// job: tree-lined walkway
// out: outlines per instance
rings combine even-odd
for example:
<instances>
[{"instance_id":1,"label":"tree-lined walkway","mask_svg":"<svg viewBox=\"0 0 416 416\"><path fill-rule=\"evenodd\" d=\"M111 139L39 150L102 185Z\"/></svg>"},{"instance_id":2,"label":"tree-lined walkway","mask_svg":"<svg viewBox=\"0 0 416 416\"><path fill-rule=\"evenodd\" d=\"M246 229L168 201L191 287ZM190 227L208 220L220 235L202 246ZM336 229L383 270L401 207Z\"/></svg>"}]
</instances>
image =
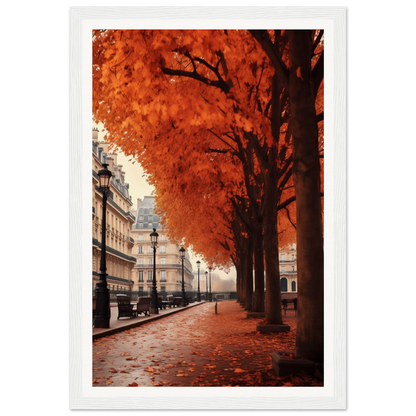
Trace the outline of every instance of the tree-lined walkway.
<instances>
[{"instance_id":1,"label":"tree-lined walkway","mask_svg":"<svg viewBox=\"0 0 416 416\"><path fill-rule=\"evenodd\" d=\"M260 319L246 318L247 314L238 303L232 301L218 302L217 315L214 303L206 303L186 311L163 318L123 332L93 341L93 386L130 386L134 387L147 386L243 386L323 385L318 378L306 376L290 376L277 378L272 370L271 353L276 350L291 350L295 349L296 325L296 318L293 311L288 311L284 321L290 325L292 331L285 333L257 333L256 326Z\"/></svg>"},{"instance_id":2,"label":"tree-lined walkway","mask_svg":"<svg viewBox=\"0 0 416 416\"><path fill-rule=\"evenodd\" d=\"M93 120L102 123L111 149L119 149L134 162L140 163L150 183L154 186L157 209L161 224L168 225L168 238L190 248L212 269L236 267L238 301L252 312L264 312L267 324L282 325L280 282L280 252L289 244L297 243L298 300L302 313L298 317L295 357L323 365L324 315L323 265L324 89L324 30L219 30L93 30Z\"/></svg>"}]
</instances>

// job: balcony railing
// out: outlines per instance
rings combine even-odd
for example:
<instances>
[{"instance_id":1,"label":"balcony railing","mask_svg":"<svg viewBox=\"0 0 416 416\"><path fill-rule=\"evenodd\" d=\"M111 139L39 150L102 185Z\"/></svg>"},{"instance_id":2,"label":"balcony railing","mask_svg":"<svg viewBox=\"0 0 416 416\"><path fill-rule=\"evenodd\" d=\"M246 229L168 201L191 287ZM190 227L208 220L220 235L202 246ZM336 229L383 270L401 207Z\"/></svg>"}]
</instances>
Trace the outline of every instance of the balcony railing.
<instances>
[{"instance_id":1,"label":"balcony railing","mask_svg":"<svg viewBox=\"0 0 416 416\"><path fill-rule=\"evenodd\" d=\"M176 268L180 268L183 266L180 264L164 264L156 263L156 268L160 269L161 268L172 268L172 267ZM136 264L135 267L140 268L148 268L153 269L153 264ZM184 265L184 270L189 271L187 272L192 273L192 271L190 271L190 269L185 266Z\"/></svg>"}]
</instances>

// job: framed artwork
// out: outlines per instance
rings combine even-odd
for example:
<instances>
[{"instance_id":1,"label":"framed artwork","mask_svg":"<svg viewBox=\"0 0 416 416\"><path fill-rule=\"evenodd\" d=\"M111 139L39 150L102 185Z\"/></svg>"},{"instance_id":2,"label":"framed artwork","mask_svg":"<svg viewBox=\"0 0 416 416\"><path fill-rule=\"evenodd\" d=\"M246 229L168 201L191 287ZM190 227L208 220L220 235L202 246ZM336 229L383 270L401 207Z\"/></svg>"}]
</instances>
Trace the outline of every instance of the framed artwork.
<instances>
[{"instance_id":1,"label":"framed artwork","mask_svg":"<svg viewBox=\"0 0 416 416\"><path fill-rule=\"evenodd\" d=\"M352 410L352 330L351 326L352 234L351 178L352 118L351 114L352 46L351 6L347 3L152 3L69 3L66 11L66 251L66 412L75 415L121 415L125 414L174 415L275 415L334 415L349 414ZM101 386L93 384L92 356L93 344L91 321L91 272L93 265L91 242L91 130L93 126L92 107L93 83L92 79L94 30L150 30L154 29L168 31L179 30L212 30L245 31L257 42L256 35L262 31L314 31L317 43L324 40L325 58L322 64L326 87L322 91L322 119L325 113L325 153L324 186L325 204L324 227L324 352L325 374L323 386L310 386L202 387L195 385L187 387L142 387L135 389L117 385ZM300 283L291 278L289 266L283 283L286 291L295 291ZM250 122L240 120L244 128L250 129ZM227 87L218 83L219 89Z\"/></svg>"}]
</instances>

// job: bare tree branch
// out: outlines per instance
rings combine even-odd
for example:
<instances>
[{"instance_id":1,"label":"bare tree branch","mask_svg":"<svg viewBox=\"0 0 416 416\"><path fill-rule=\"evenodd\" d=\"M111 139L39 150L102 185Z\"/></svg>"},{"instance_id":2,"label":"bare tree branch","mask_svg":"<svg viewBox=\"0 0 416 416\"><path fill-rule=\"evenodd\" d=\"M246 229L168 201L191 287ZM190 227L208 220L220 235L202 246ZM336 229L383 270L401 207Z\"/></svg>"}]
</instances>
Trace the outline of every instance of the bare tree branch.
<instances>
[{"instance_id":1,"label":"bare tree branch","mask_svg":"<svg viewBox=\"0 0 416 416\"><path fill-rule=\"evenodd\" d=\"M216 67L212 66L202 58L192 57L190 53L186 52L184 55L191 60L193 71L185 71L178 69L174 69L163 67L162 68L163 73L167 75L174 75L191 78L196 80L202 82L207 85L211 85L218 88L226 94L230 91L230 85L224 81L219 72L218 69L219 62L224 58L220 56L220 59ZM214 73L218 79L217 81L205 77L198 73L197 68L195 61L203 65Z\"/></svg>"},{"instance_id":2,"label":"bare tree branch","mask_svg":"<svg viewBox=\"0 0 416 416\"><path fill-rule=\"evenodd\" d=\"M224 81L222 79L217 81L208 79L208 78L202 76L197 72L195 70L191 72L189 71L178 70L162 67L162 71L167 75L177 76L181 76L191 78L201 82L209 86L213 86L218 88L226 94L229 92L230 88L228 84Z\"/></svg>"},{"instance_id":3,"label":"bare tree branch","mask_svg":"<svg viewBox=\"0 0 416 416\"><path fill-rule=\"evenodd\" d=\"M272 42L266 30L249 30L253 37L259 42L263 49L266 53L273 64L278 74L279 79L282 84L287 91L289 90L289 72L286 66L282 60L279 53L275 46Z\"/></svg>"},{"instance_id":4,"label":"bare tree branch","mask_svg":"<svg viewBox=\"0 0 416 416\"><path fill-rule=\"evenodd\" d=\"M285 211L286 209L287 217L289 221L295 229L297 228L295 224L292 221L290 217L290 213L287 207L284 207Z\"/></svg>"},{"instance_id":5,"label":"bare tree branch","mask_svg":"<svg viewBox=\"0 0 416 416\"><path fill-rule=\"evenodd\" d=\"M238 155L238 151L231 145L223 139L213 131L210 129L207 130L216 137L222 142L226 145L232 150L235 155ZM226 136L230 138L230 139L234 141L234 138L233 140L232 136L226 134Z\"/></svg>"},{"instance_id":6,"label":"bare tree branch","mask_svg":"<svg viewBox=\"0 0 416 416\"><path fill-rule=\"evenodd\" d=\"M209 148L208 150L213 153L222 153L220 154L228 153L231 151L229 150L215 149Z\"/></svg>"},{"instance_id":7,"label":"bare tree branch","mask_svg":"<svg viewBox=\"0 0 416 416\"><path fill-rule=\"evenodd\" d=\"M320 32L313 46L312 51L314 52L316 48L320 42L322 37L324 33L324 30L320 30Z\"/></svg>"}]
</instances>

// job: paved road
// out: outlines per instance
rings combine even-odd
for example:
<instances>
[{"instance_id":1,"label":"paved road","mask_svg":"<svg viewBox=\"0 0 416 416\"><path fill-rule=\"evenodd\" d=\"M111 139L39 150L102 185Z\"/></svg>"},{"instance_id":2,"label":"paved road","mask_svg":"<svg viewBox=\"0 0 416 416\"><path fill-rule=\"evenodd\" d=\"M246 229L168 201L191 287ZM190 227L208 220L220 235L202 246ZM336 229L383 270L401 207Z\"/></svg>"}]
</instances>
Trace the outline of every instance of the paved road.
<instances>
[{"instance_id":1,"label":"paved road","mask_svg":"<svg viewBox=\"0 0 416 416\"><path fill-rule=\"evenodd\" d=\"M262 334L256 331L256 325L261 319L247 318L247 314L236 301L218 302L217 314L215 314L215 303L205 303L192 308L107 337L94 340L93 347L93 386L261 386L277 382L273 379L270 354L277 349L294 349L295 341L296 318L293 311L289 311L283 322L290 324L292 330L287 333L270 333Z\"/></svg>"}]
</instances>

